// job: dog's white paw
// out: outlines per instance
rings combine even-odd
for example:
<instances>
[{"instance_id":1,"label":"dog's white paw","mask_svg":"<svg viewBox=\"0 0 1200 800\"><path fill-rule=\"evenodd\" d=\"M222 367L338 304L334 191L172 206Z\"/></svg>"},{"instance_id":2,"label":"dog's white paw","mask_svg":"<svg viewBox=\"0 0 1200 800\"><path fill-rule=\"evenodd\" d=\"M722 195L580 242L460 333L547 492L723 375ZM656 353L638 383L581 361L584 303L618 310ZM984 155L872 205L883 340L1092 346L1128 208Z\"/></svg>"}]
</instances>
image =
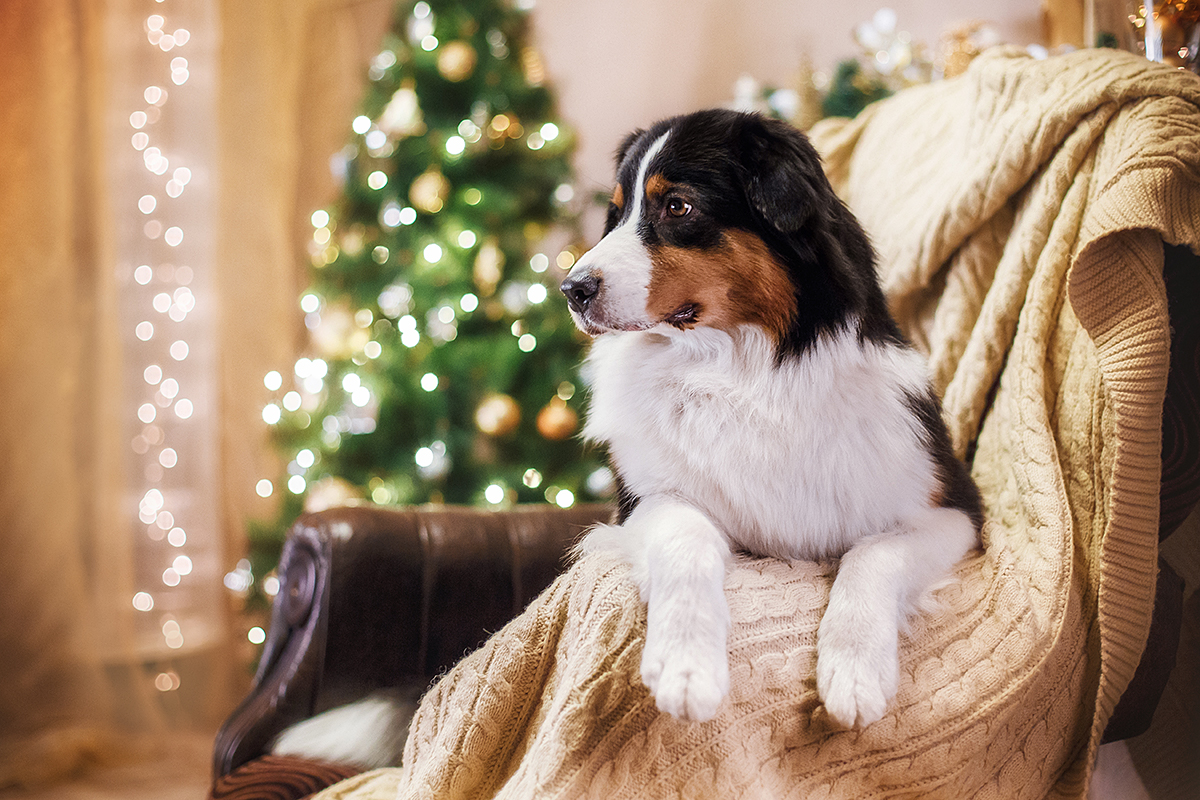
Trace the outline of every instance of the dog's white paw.
<instances>
[{"instance_id":1,"label":"dog's white paw","mask_svg":"<svg viewBox=\"0 0 1200 800\"><path fill-rule=\"evenodd\" d=\"M713 718L729 689L729 671L727 646L728 610L721 595L714 598L652 599L648 606L646 641L641 662L641 678L655 698L658 709L682 720L699 722Z\"/></svg>"},{"instance_id":2,"label":"dog's white paw","mask_svg":"<svg viewBox=\"0 0 1200 800\"><path fill-rule=\"evenodd\" d=\"M854 615L841 613L831 604L819 626L817 646L817 689L828 713L837 723L846 728L863 727L881 719L896 694L899 682L898 633L895 623L878 617L869 621Z\"/></svg>"},{"instance_id":3,"label":"dog's white paw","mask_svg":"<svg viewBox=\"0 0 1200 800\"><path fill-rule=\"evenodd\" d=\"M649 641L641 662L641 677L655 698L657 708L681 720L699 722L707 721L715 716L721 703L729 690L728 656L724 651L702 655L698 653L666 653L651 647Z\"/></svg>"}]
</instances>

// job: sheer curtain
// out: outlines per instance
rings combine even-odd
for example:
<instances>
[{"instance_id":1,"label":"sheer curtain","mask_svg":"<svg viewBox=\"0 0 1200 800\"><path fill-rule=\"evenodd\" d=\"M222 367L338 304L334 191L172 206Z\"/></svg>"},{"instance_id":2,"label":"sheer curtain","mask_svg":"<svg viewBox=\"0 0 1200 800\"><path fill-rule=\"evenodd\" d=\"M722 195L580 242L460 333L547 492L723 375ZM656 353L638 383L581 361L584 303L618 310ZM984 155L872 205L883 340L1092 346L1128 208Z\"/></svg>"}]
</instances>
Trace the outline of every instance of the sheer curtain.
<instances>
[{"instance_id":1,"label":"sheer curtain","mask_svg":"<svg viewBox=\"0 0 1200 800\"><path fill-rule=\"evenodd\" d=\"M0 27L0 787L52 779L147 735L187 728L213 729L245 688L251 651L221 577L239 558L246 518L273 514L272 500L256 496L255 481L277 474L260 415L266 393L261 376L292 362L304 331L295 303L304 282L303 228L309 213L333 194L327 157L342 145L366 69L390 12L390 2L227 0L5 0Z\"/></svg>"},{"instance_id":2,"label":"sheer curtain","mask_svg":"<svg viewBox=\"0 0 1200 800\"><path fill-rule=\"evenodd\" d=\"M96 7L59 2L7 3L0 20L0 293L0 557L0 715L5 772L24 767L36 778L42 752L49 761L56 746L93 747L114 709L99 656L103 615L98 600L126 578L118 565L127 564L128 537L114 542L109 534L118 523L120 498L89 479L121 469L113 425L115 392L107 391L119 363L114 341L115 292L105 273L111 273L110 207L101 162L106 74L101 16Z\"/></svg>"}]
</instances>

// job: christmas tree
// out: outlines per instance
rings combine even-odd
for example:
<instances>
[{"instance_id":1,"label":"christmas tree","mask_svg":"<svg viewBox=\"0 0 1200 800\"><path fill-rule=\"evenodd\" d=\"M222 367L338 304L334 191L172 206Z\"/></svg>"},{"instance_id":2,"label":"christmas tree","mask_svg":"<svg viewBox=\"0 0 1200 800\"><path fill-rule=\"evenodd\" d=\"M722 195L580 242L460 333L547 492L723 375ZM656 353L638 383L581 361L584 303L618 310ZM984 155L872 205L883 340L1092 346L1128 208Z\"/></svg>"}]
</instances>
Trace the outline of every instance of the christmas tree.
<instances>
[{"instance_id":1,"label":"christmas tree","mask_svg":"<svg viewBox=\"0 0 1200 800\"><path fill-rule=\"evenodd\" d=\"M425 1L401 4L381 51L373 60L361 115L352 121L353 137L339 160L344 192L333 206L312 214L312 287L300 299L314 350L291 369L265 378L276 397L263 413L289 463L279 519L251 528L251 570L260 576L274 566L286 529L299 512L357 498L385 504L466 503L499 507L520 502L549 502L564 506L605 495L611 478L578 439L577 371L583 346L556 287L578 255L570 168L571 134L558 119L539 57L530 45L527 13L506 0Z\"/></svg>"}]
</instances>

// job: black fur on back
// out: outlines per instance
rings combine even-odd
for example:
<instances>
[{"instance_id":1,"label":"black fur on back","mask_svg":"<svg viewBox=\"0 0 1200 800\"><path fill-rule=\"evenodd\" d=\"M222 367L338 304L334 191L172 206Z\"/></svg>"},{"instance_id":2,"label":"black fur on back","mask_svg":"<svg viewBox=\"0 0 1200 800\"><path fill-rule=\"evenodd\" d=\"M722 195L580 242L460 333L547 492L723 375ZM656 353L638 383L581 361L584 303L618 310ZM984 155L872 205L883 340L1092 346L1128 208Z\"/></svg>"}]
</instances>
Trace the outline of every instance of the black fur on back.
<instances>
[{"instance_id":1,"label":"black fur on back","mask_svg":"<svg viewBox=\"0 0 1200 800\"><path fill-rule=\"evenodd\" d=\"M927 449L934 461L939 482L942 489L939 506L961 510L969 516L977 532L981 530L984 519L982 499L979 490L971 477L966 464L955 456L938 401L931 390L919 395L907 395L906 401L922 426Z\"/></svg>"}]
</instances>

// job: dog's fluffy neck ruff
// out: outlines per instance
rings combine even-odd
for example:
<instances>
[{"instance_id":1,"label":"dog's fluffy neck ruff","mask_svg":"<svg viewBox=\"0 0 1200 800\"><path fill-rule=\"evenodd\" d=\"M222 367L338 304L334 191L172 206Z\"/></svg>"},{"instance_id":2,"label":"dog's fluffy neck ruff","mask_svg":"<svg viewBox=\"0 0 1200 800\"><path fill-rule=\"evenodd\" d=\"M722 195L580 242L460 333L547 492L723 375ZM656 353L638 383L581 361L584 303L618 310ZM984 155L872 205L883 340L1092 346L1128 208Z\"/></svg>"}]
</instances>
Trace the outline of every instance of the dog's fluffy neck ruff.
<instances>
[{"instance_id":1,"label":"dog's fluffy neck ruff","mask_svg":"<svg viewBox=\"0 0 1200 800\"><path fill-rule=\"evenodd\" d=\"M593 391L584 436L606 445L627 489L636 497L669 496L690 503L708 515L733 545L759 555L808 560L839 556L858 539L892 529L903 515L917 512L937 490L933 466L908 402L927 389L924 365L918 354L897 345L862 340L854 329L825 333L801 354L779 358L776 345L762 330L748 324L728 332L714 329L675 331L664 325L649 331L609 333L594 340L585 375Z\"/></svg>"}]
</instances>

